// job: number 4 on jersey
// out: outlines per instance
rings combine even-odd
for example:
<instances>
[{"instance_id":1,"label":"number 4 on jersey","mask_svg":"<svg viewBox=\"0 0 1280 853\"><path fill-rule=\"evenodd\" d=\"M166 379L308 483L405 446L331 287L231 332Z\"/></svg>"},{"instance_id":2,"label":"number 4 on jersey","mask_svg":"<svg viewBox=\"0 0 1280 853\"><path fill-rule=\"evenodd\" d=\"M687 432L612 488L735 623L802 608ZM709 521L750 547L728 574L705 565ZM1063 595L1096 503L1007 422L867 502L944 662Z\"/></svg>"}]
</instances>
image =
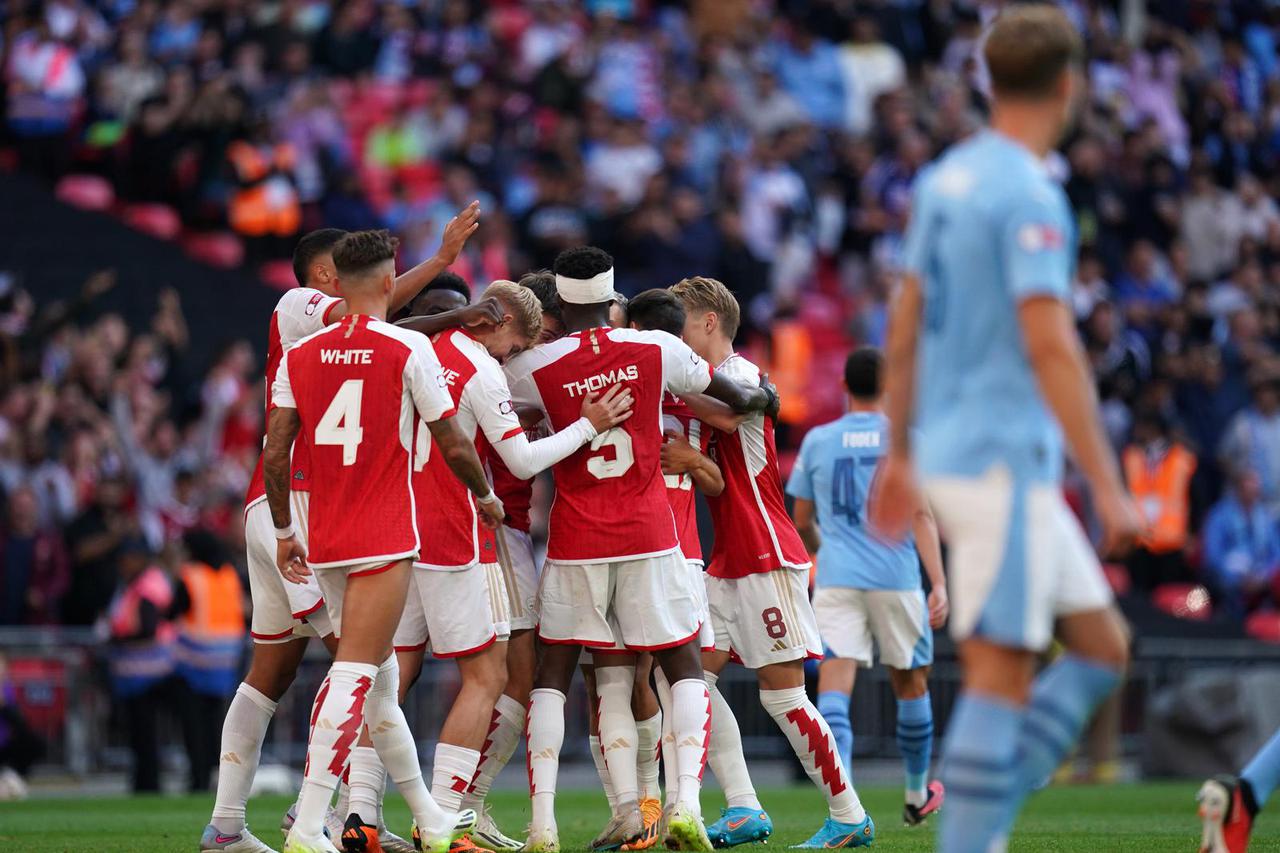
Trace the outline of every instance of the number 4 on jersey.
<instances>
[{"instance_id":1,"label":"number 4 on jersey","mask_svg":"<svg viewBox=\"0 0 1280 853\"><path fill-rule=\"evenodd\" d=\"M359 446L362 441L361 413L364 379L348 379L341 385L316 427L314 443L318 446L341 446L343 450L342 465L347 466L355 465Z\"/></svg>"}]
</instances>

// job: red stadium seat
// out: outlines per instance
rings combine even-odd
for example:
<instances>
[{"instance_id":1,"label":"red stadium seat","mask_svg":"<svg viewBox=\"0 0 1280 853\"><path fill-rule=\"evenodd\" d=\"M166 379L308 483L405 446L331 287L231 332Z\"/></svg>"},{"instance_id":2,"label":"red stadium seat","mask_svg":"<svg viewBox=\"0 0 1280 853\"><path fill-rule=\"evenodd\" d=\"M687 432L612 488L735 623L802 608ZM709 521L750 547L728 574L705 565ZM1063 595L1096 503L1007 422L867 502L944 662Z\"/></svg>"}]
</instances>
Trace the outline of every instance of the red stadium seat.
<instances>
[{"instance_id":1,"label":"red stadium seat","mask_svg":"<svg viewBox=\"0 0 1280 853\"><path fill-rule=\"evenodd\" d=\"M1245 625L1246 633L1255 638L1264 642L1280 644L1280 612L1270 611L1252 613L1247 619Z\"/></svg>"},{"instance_id":2,"label":"red stadium seat","mask_svg":"<svg viewBox=\"0 0 1280 853\"><path fill-rule=\"evenodd\" d=\"M237 236L229 232L193 233L182 240L183 248L192 258L208 265L225 269L237 268L243 263L245 251L243 243Z\"/></svg>"},{"instance_id":3,"label":"red stadium seat","mask_svg":"<svg viewBox=\"0 0 1280 853\"><path fill-rule=\"evenodd\" d=\"M287 291L298 285L290 261L282 259L266 262L259 269L259 276L263 283L278 290Z\"/></svg>"},{"instance_id":4,"label":"red stadium seat","mask_svg":"<svg viewBox=\"0 0 1280 853\"><path fill-rule=\"evenodd\" d=\"M1103 572L1114 593L1118 596L1125 596L1131 591L1131 579L1128 571L1124 564L1108 563L1103 565Z\"/></svg>"},{"instance_id":5,"label":"red stadium seat","mask_svg":"<svg viewBox=\"0 0 1280 853\"><path fill-rule=\"evenodd\" d=\"M1211 600L1207 589L1201 585L1186 583L1167 583L1156 587L1152 594L1152 602L1157 608L1176 617L1196 621L1207 621L1212 614Z\"/></svg>"},{"instance_id":6,"label":"red stadium seat","mask_svg":"<svg viewBox=\"0 0 1280 853\"><path fill-rule=\"evenodd\" d=\"M95 175L78 174L64 176L57 184L54 192L59 201L80 209L101 212L110 210L115 204L115 195L112 186L106 179Z\"/></svg>"},{"instance_id":7,"label":"red stadium seat","mask_svg":"<svg viewBox=\"0 0 1280 853\"><path fill-rule=\"evenodd\" d=\"M161 240L175 240L181 233L182 227L180 217L173 208L162 204L138 204L129 206L124 210L123 219L130 227Z\"/></svg>"}]
</instances>

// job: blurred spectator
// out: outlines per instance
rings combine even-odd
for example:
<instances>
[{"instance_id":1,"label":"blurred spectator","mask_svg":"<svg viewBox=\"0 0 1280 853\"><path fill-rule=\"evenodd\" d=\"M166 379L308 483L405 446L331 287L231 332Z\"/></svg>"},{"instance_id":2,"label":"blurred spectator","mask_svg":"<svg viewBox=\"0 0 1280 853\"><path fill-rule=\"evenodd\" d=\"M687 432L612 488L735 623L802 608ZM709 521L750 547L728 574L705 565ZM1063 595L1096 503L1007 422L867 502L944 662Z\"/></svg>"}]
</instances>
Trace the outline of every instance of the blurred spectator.
<instances>
[{"instance_id":1,"label":"blurred spectator","mask_svg":"<svg viewBox=\"0 0 1280 853\"><path fill-rule=\"evenodd\" d=\"M1172 437L1168 422L1161 413L1152 410L1140 413L1134 420L1132 443L1122 452L1122 465L1126 481L1146 524L1146 529L1129 561L1130 574L1136 588L1149 590L1162 583L1187 579L1189 575L1184 552L1189 540L1189 487L1197 464L1194 453Z\"/></svg>"},{"instance_id":2,"label":"blurred spectator","mask_svg":"<svg viewBox=\"0 0 1280 853\"><path fill-rule=\"evenodd\" d=\"M126 509L127 486L122 477L117 475L104 477L96 484L93 500L68 528L66 534L71 563L71 577L63 607L63 620L70 625L92 625L107 607L116 586L117 564L125 538L137 532L136 523Z\"/></svg>"},{"instance_id":3,"label":"blurred spectator","mask_svg":"<svg viewBox=\"0 0 1280 853\"><path fill-rule=\"evenodd\" d=\"M27 787L25 777L33 764L44 752L45 746L40 737L30 726L17 704L17 694L14 685L8 676L8 661L0 654L0 789L7 793L1 799L21 800L26 798Z\"/></svg>"},{"instance_id":4,"label":"blurred spectator","mask_svg":"<svg viewBox=\"0 0 1280 853\"><path fill-rule=\"evenodd\" d=\"M1224 611L1236 618L1241 618L1268 596L1280 567L1280 537L1275 518L1261 501L1261 480L1253 471L1242 471L1234 477L1231 490L1212 507L1205 521L1203 563L1207 580Z\"/></svg>"},{"instance_id":5,"label":"blurred spectator","mask_svg":"<svg viewBox=\"0 0 1280 853\"><path fill-rule=\"evenodd\" d=\"M174 629L170 620L173 592L169 579L155 563L152 551L143 538L131 537L122 544L118 563L119 587L111 602L107 619L102 628L110 647L110 665L112 693L117 703L115 709L126 725L133 757L132 788L135 793L160 791L159 734L160 709L167 704L167 683L174 670Z\"/></svg>"},{"instance_id":6,"label":"blurred spectator","mask_svg":"<svg viewBox=\"0 0 1280 853\"><path fill-rule=\"evenodd\" d=\"M67 589L69 580L68 557L61 537L57 530L39 523L36 496L31 488L23 486L9 494L8 520L0 537L0 558L3 568L0 572L0 625L45 625L59 623L61 599Z\"/></svg>"},{"instance_id":7,"label":"blurred spectator","mask_svg":"<svg viewBox=\"0 0 1280 853\"><path fill-rule=\"evenodd\" d=\"M1273 515L1280 514L1280 390L1274 377L1258 376L1252 380L1252 404L1238 414L1228 427L1219 452L1225 469L1233 478L1250 471L1259 477L1262 501Z\"/></svg>"},{"instance_id":8,"label":"blurred spectator","mask_svg":"<svg viewBox=\"0 0 1280 853\"><path fill-rule=\"evenodd\" d=\"M177 706L189 758L189 791L207 791L218 762L220 724L230 697L237 687L245 638L244 592L238 575L223 544L209 531L197 529L189 532L183 539L188 558L182 567L175 585L172 612L177 632L175 649L176 669L181 685Z\"/></svg>"}]
</instances>

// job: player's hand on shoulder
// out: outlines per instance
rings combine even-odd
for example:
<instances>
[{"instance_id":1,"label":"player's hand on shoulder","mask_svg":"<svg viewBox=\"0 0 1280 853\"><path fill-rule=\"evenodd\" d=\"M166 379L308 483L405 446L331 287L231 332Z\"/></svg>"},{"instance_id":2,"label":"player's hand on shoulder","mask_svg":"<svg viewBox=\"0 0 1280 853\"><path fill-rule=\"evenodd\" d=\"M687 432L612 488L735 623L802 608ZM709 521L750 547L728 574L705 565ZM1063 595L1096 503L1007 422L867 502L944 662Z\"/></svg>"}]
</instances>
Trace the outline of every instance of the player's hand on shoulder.
<instances>
[{"instance_id":1,"label":"player's hand on shoulder","mask_svg":"<svg viewBox=\"0 0 1280 853\"><path fill-rule=\"evenodd\" d=\"M930 627L936 629L940 628L945 624L949 614L949 599L945 586L937 583L931 590L927 599Z\"/></svg>"},{"instance_id":2,"label":"player's hand on shoulder","mask_svg":"<svg viewBox=\"0 0 1280 853\"><path fill-rule=\"evenodd\" d=\"M495 297L488 297L458 310L460 322L466 328L472 329L488 327L500 327L504 321L505 313L502 305Z\"/></svg>"},{"instance_id":3,"label":"player's hand on shoulder","mask_svg":"<svg viewBox=\"0 0 1280 853\"><path fill-rule=\"evenodd\" d=\"M479 228L480 204L478 200L473 202L452 218L445 228L442 237L442 243L436 256L447 264L451 264L455 261L468 239Z\"/></svg>"},{"instance_id":4,"label":"player's hand on shoulder","mask_svg":"<svg viewBox=\"0 0 1280 853\"><path fill-rule=\"evenodd\" d=\"M620 424L631 417L634 400L630 391L622 383L614 385L602 395L588 393L584 398L580 414L591 422L597 433L602 433Z\"/></svg>"},{"instance_id":5,"label":"player's hand on shoulder","mask_svg":"<svg viewBox=\"0 0 1280 853\"><path fill-rule=\"evenodd\" d=\"M776 420L780 411L780 397L776 386L770 381L768 373L761 372L759 384L766 392L769 398L768 403L762 413L771 420Z\"/></svg>"},{"instance_id":6,"label":"player's hand on shoulder","mask_svg":"<svg viewBox=\"0 0 1280 853\"><path fill-rule=\"evenodd\" d=\"M665 430L664 435L666 440L660 449L660 462L663 474L668 475L678 475L687 473L697 468L702 455L691 445L683 434L673 430Z\"/></svg>"},{"instance_id":7,"label":"player's hand on shoulder","mask_svg":"<svg viewBox=\"0 0 1280 853\"><path fill-rule=\"evenodd\" d=\"M1127 554L1135 542L1144 532L1145 524L1132 498L1124 488L1118 485L1095 491L1094 497L1096 509L1103 532L1101 547L1102 554L1106 557L1122 557Z\"/></svg>"},{"instance_id":8,"label":"player's hand on shoulder","mask_svg":"<svg viewBox=\"0 0 1280 853\"><path fill-rule=\"evenodd\" d=\"M296 535L277 540L277 565L282 575L287 581L297 584L304 584L312 572L306 563L307 552Z\"/></svg>"},{"instance_id":9,"label":"player's hand on shoulder","mask_svg":"<svg viewBox=\"0 0 1280 853\"><path fill-rule=\"evenodd\" d=\"M868 519L873 530L879 535L897 541L904 540L920 503L919 491L909 458L891 453L881 463L873 479L869 500L869 510Z\"/></svg>"},{"instance_id":10,"label":"player's hand on shoulder","mask_svg":"<svg viewBox=\"0 0 1280 853\"><path fill-rule=\"evenodd\" d=\"M502 524L505 517L505 509L501 499L491 492L489 501L477 499L476 503L481 512L481 520L489 529L495 529Z\"/></svg>"}]
</instances>

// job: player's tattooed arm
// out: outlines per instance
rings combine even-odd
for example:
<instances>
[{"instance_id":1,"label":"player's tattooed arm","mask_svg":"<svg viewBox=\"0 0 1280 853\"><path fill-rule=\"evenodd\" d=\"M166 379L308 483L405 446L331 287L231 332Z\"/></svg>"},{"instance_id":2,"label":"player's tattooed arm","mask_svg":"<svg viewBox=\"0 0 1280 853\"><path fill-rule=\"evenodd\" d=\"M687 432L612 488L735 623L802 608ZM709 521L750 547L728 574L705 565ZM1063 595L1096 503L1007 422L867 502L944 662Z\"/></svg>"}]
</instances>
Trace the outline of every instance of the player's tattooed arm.
<instances>
[{"instance_id":1,"label":"player's tattooed arm","mask_svg":"<svg viewBox=\"0 0 1280 853\"><path fill-rule=\"evenodd\" d=\"M767 377L762 376L760 386L753 387L738 382L722 374L718 373L713 375L710 383L705 390L704 394L724 403L736 414L750 414L762 412L771 416L776 415L778 408L778 395L772 385L768 383Z\"/></svg>"},{"instance_id":2,"label":"player's tattooed arm","mask_svg":"<svg viewBox=\"0 0 1280 853\"><path fill-rule=\"evenodd\" d=\"M299 430L300 422L296 408L278 407L271 411L268 422L267 440L263 456L265 488L269 507L276 530L277 548L277 566L286 580L302 584L311 573L306 564L306 552L294 530L290 502L291 478L291 453L293 442Z\"/></svg>"},{"instance_id":3,"label":"player's tattooed arm","mask_svg":"<svg viewBox=\"0 0 1280 853\"><path fill-rule=\"evenodd\" d=\"M428 422L433 441L440 451L453 474L476 496L487 523L491 526L501 522L504 515L501 503L493 494L473 442L467 438L457 424L453 417Z\"/></svg>"},{"instance_id":4,"label":"player's tattooed arm","mask_svg":"<svg viewBox=\"0 0 1280 853\"><path fill-rule=\"evenodd\" d=\"M444 230L440 247L434 256L412 268L396 278L390 304L390 311L395 312L411 301L430 282L453 263L469 238L479 228L480 208L479 201L474 201L450 220Z\"/></svg>"},{"instance_id":5,"label":"player's tattooed arm","mask_svg":"<svg viewBox=\"0 0 1280 853\"><path fill-rule=\"evenodd\" d=\"M471 305L433 315L413 316L398 321L396 325L430 336L456 328L465 328L472 329L489 326L498 327L503 323L505 312L503 307L497 299L490 297Z\"/></svg>"},{"instance_id":6,"label":"player's tattooed arm","mask_svg":"<svg viewBox=\"0 0 1280 853\"><path fill-rule=\"evenodd\" d=\"M272 410L268 421L267 438L263 456L265 488L274 525L278 528L286 528L292 523L290 501L291 447L301 425L296 409L277 407Z\"/></svg>"}]
</instances>

